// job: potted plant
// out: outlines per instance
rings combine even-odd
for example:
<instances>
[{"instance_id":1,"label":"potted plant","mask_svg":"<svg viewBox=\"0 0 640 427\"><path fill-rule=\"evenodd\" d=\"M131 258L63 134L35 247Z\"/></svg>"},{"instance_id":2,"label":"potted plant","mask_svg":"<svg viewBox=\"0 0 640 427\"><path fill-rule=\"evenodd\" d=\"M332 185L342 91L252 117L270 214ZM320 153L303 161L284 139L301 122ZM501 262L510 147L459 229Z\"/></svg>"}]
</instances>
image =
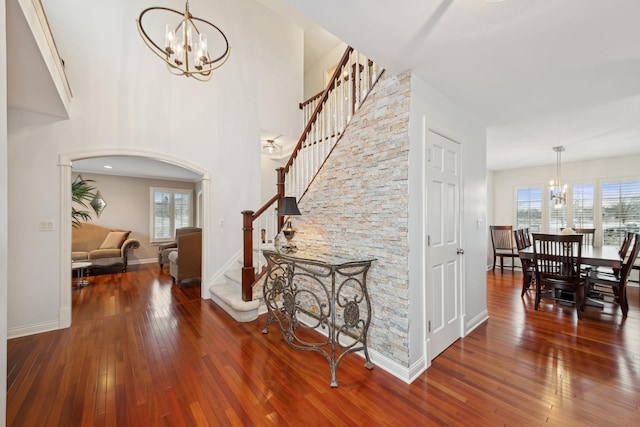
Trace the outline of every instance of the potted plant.
<instances>
[{"instance_id":1,"label":"potted plant","mask_svg":"<svg viewBox=\"0 0 640 427\"><path fill-rule=\"evenodd\" d=\"M96 189L88 183L93 182L93 180L85 180L79 175L72 184L72 202L88 209L87 203L89 203L94 199L95 195L94 190ZM88 211L75 209L77 208L72 205L72 221L73 227L79 227L82 221L86 222L91 220L91 215Z\"/></svg>"}]
</instances>

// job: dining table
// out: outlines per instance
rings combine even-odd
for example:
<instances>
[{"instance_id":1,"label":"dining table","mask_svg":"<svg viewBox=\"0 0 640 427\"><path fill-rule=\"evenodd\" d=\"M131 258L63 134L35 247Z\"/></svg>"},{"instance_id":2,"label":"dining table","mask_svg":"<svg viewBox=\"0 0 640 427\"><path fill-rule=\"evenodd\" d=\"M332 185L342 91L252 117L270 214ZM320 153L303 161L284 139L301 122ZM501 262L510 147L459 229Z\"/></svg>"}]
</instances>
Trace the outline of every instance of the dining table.
<instances>
[{"instance_id":1,"label":"dining table","mask_svg":"<svg viewBox=\"0 0 640 427\"><path fill-rule=\"evenodd\" d=\"M587 245L583 245L581 251L581 263L584 265L588 265L602 267L609 267L613 269L620 269L622 266L623 260L619 253L619 247L614 245L605 245L599 246ZM532 261L534 260L534 247L532 245L519 251L520 258Z\"/></svg>"},{"instance_id":2,"label":"dining table","mask_svg":"<svg viewBox=\"0 0 640 427\"><path fill-rule=\"evenodd\" d=\"M619 252L620 250L618 246L612 245L592 246L594 245L583 245L581 249L581 264L596 267L608 267L619 271L622 267L623 259ZM534 247L532 245L519 251L519 257L523 260L534 261ZM586 304L598 307L603 307L602 303L591 298L587 297ZM526 282L527 276L523 274L523 295L525 289L529 287Z\"/></svg>"}]
</instances>

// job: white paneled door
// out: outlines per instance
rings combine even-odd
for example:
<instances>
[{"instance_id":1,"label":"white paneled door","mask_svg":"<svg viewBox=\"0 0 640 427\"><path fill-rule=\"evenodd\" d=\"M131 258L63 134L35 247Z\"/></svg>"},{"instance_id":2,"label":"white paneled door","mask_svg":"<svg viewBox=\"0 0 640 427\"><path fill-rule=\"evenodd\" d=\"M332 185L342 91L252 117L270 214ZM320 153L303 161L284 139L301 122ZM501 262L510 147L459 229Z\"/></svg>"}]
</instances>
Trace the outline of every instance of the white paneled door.
<instances>
[{"instance_id":1,"label":"white paneled door","mask_svg":"<svg viewBox=\"0 0 640 427\"><path fill-rule=\"evenodd\" d=\"M426 229L428 233L427 244L426 306L427 310L428 352L427 357L431 360L459 338L461 317L460 306L462 251L460 240L460 212L461 208L460 197L461 178L460 173L460 144L429 130L427 134L428 154L427 165L428 173Z\"/></svg>"}]
</instances>

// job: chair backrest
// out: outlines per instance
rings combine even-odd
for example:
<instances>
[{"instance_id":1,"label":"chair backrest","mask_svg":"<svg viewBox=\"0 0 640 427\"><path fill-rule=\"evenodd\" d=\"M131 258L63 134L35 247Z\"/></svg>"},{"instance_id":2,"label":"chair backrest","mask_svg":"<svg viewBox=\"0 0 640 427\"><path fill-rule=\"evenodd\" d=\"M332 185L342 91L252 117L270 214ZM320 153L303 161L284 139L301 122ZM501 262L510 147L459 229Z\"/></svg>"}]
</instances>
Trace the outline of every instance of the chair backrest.
<instances>
[{"instance_id":1,"label":"chair backrest","mask_svg":"<svg viewBox=\"0 0 640 427\"><path fill-rule=\"evenodd\" d=\"M585 245L593 245L594 241L594 238L596 229L594 228L573 228L576 233L584 236L583 243Z\"/></svg>"},{"instance_id":2,"label":"chair backrest","mask_svg":"<svg viewBox=\"0 0 640 427\"><path fill-rule=\"evenodd\" d=\"M509 250L513 251L512 226L490 226L491 238L494 251L499 250Z\"/></svg>"},{"instance_id":3,"label":"chair backrest","mask_svg":"<svg viewBox=\"0 0 640 427\"><path fill-rule=\"evenodd\" d=\"M175 231L176 237L176 241L180 236L197 232L201 232L202 230L201 228L197 227L183 227L181 228L177 228Z\"/></svg>"},{"instance_id":4,"label":"chair backrest","mask_svg":"<svg viewBox=\"0 0 640 427\"><path fill-rule=\"evenodd\" d=\"M563 281L576 280L580 278L580 272L582 245L583 235L577 234L570 235L554 234L533 233L534 264L538 277L544 279L550 279Z\"/></svg>"},{"instance_id":5,"label":"chair backrest","mask_svg":"<svg viewBox=\"0 0 640 427\"><path fill-rule=\"evenodd\" d=\"M524 239L527 247L531 246L532 243L531 238L529 231L529 228L526 227L522 229L523 231Z\"/></svg>"},{"instance_id":6,"label":"chair backrest","mask_svg":"<svg viewBox=\"0 0 640 427\"><path fill-rule=\"evenodd\" d=\"M633 232L626 231L622 243L619 250L619 254L623 260L625 259L632 241L634 234Z\"/></svg>"},{"instance_id":7,"label":"chair backrest","mask_svg":"<svg viewBox=\"0 0 640 427\"><path fill-rule=\"evenodd\" d=\"M527 229L517 229L513 231L514 237L515 243L516 241L516 246L519 251L528 247L532 245L531 244L527 236L528 234Z\"/></svg>"},{"instance_id":8,"label":"chair backrest","mask_svg":"<svg viewBox=\"0 0 640 427\"><path fill-rule=\"evenodd\" d=\"M630 240L633 239L633 243L631 247L631 251L629 253L629 257L623 263L622 268L620 271L620 283L624 285L627 281L631 270L640 251L640 234L638 233L633 234Z\"/></svg>"}]
</instances>

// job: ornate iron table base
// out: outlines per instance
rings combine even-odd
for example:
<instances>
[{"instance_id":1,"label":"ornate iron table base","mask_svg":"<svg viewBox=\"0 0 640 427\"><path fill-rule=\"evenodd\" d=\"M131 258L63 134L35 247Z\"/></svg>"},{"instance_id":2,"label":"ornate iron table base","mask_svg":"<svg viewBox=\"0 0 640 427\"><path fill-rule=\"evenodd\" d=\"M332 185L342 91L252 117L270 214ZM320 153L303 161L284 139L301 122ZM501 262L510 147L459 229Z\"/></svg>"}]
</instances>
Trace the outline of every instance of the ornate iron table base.
<instances>
[{"instance_id":1,"label":"ornate iron table base","mask_svg":"<svg viewBox=\"0 0 640 427\"><path fill-rule=\"evenodd\" d=\"M276 323L285 342L294 349L319 352L329 361L331 373L331 387L337 387L336 372L339 363L347 354L362 350L366 359L365 368L373 369L367 347L367 333L371 318L371 306L366 286L366 274L374 259L356 260L348 260L331 257L310 256L304 253L284 254L265 249L264 254L268 264L263 293L268 312L267 322L262 332L266 334L271 323Z\"/></svg>"}]
</instances>

